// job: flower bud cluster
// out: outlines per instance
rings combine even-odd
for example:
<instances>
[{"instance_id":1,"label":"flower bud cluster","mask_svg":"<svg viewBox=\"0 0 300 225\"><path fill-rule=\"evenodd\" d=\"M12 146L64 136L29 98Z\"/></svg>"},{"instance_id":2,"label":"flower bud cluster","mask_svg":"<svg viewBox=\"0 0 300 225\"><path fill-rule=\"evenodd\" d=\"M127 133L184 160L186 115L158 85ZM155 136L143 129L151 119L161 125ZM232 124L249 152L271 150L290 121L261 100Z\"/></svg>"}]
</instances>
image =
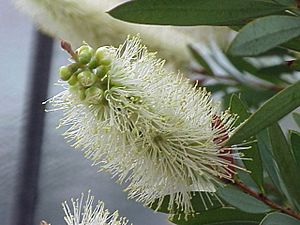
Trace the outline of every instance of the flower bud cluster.
<instances>
[{"instance_id":1,"label":"flower bud cluster","mask_svg":"<svg viewBox=\"0 0 300 225\"><path fill-rule=\"evenodd\" d=\"M96 51L92 48L86 44L85 44L76 51L77 55L75 62L67 66L62 66L59 71L60 78L64 81L67 81L69 85L69 90L75 95L82 101L84 101L88 104L101 104L102 100L103 100L104 92L107 88L107 74L110 69L111 58L106 48L100 48Z\"/></svg>"}]
</instances>

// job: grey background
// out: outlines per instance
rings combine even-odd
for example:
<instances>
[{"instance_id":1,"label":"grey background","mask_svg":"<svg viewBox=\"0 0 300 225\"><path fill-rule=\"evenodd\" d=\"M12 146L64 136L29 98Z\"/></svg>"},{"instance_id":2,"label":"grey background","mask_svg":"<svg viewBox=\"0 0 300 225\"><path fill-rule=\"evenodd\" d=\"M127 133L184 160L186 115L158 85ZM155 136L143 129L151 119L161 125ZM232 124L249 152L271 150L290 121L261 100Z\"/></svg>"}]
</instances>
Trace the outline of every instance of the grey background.
<instances>
[{"instance_id":1,"label":"grey background","mask_svg":"<svg viewBox=\"0 0 300 225\"><path fill-rule=\"evenodd\" d=\"M27 88L30 80L30 60L34 44L33 32L34 28L30 20L17 11L10 1L1 1L0 14L0 41L1 45L0 58L0 135L0 221L1 225L10 225L14 214L14 202L16 195L18 174L23 136L27 107L29 99ZM43 219L54 225L65 224L63 220L63 212L61 208L61 202L80 195L81 191L86 193L90 188L97 199L103 200L110 211L119 210L120 216L126 216L134 225L160 225L167 224L166 216L146 208L132 200L127 200L127 195L123 192L121 187L112 180L108 174L98 173L96 168L91 167L89 161L83 158L81 152L75 151L66 144L61 135L62 130L56 130L57 122L61 115L57 112L46 114L45 128L40 173L38 203L36 207L35 225ZM65 63L67 56L61 51L56 41L54 49L54 56L51 67L51 76L50 87L48 96L52 96L61 90L52 84L56 82L58 68ZM43 76L43 70L40 75Z\"/></svg>"}]
</instances>

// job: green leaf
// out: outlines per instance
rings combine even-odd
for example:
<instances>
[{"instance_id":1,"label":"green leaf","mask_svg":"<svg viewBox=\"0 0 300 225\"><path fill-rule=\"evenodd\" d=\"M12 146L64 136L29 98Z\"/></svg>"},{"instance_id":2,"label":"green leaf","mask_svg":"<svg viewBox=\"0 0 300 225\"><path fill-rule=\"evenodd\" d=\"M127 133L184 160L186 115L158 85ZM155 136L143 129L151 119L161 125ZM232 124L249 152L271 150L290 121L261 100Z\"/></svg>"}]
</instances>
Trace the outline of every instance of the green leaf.
<instances>
[{"instance_id":1,"label":"green leaf","mask_svg":"<svg viewBox=\"0 0 300 225\"><path fill-rule=\"evenodd\" d=\"M296 17L288 16L281 16L278 15L274 16L269 16L257 19L243 27L233 41L229 49L229 53L234 55L243 56L252 56L260 54L277 46L295 38L300 35L300 18Z\"/></svg>"},{"instance_id":2,"label":"green leaf","mask_svg":"<svg viewBox=\"0 0 300 225\"><path fill-rule=\"evenodd\" d=\"M300 176L294 176L299 173L299 168L288 143L279 125L276 123L271 126L268 129L270 139L274 158L278 166L281 177L283 181L288 192L288 198L297 209L300 205L300 194L299 190L300 184Z\"/></svg>"},{"instance_id":3,"label":"green leaf","mask_svg":"<svg viewBox=\"0 0 300 225\"><path fill-rule=\"evenodd\" d=\"M243 122L251 115L248 111L247 108L240 98L235 94L234 93L231 97L230 104L230 112L231 112L238 115L239 116L237 122L236 120L235 126L237 126Z\"/></svg>"},{"instance_id":4,"label":"green leaf","mask_svg":"<svg viewBox=\"0 0 300 225\"><path fill-rule=\"evenodd\" d=\"M169 220L174 223L180 225L254 225L259 224L259 223L264 216L266 214L251 214L240 211L236 209L230 208L222 208L220 209L211 210L192 216L188 216L187 220L185 220L185 216L181 214L170 217Z\"/></svg>"},{"instance_id":5,"label":"green leaf","mask_svg":"<svg viewBox=\"0 0 300 225\"><path fill-rule=\"evenodd\" d=\"M192 197L191 201L193 208L196 213L202 212L213 209L221 208L222 206L219 199L218 199L213 195L208 194L210 193L200 192L194 192L193 194L192 192ZM148 207L156 211L164 213L168 213L177 214L182 213L182 210L177 206L179 205L175 205L171 207L169 206L169 202L170 196L166 195L164 198L162 203L160 207L158 209L158 200Z\"/></svg>"},{"instance_id":6,"label":"green leaf","mask_svg":"<svg viewBox=\"0 0 300 225\"><path fill-rule=\"evenodd\" d=\"M273 0L276 2L283 5L290 6L296 6L296 0Z\"/></svg>"},{"instance_id":7,"label":"green leaf","mask_svg":"<svg viewBox=\"0 0 300 225\"><path fill-rule=\"evenodd\" d=\"M206 86L207 91L214 93L217 92L222 91L226 91L226 90L228 87L228 85L217 83L215 84Z\"/></svg>"},{"instance_id":8,"label":"green leaf","mask_svg":"<svg viewBox=\"0 0 300 225\"><path fill-rule=\"evenodd\" d=\"M280 84L284 83L284 80L280 78L280 75L286 73L292 74L291 73L294 71L286 64L277 64L279 65L267 66L269 67L264 67L258 70L256 76L262 79L269 81L273 83L280 83Z\"/></svg>"},{"instance_id":9,"label":"green leaf","mask_svg":"<svg viewBox=\"0 0 300 225\"><path fill-rule=\"evenodd\" d=\"M230 61L238 70L243 71L250 72L248 73L254 74L256 73L258 69L255 66L248 62L244 59L241 57L236 57L231 55L227 55L227 56Z\"/></svg>"},{"instance_id":10,"label":"green leaf","mask_svg":"<svg viewBox=\"0 0 300 225\"><path fill-rule=\"evenodd\" d=\"M192 46L188 46L189 49L194 59L205 69L207 74L209 75L213 74L213 72L210 67L208 63L206 61L201 55L198 51L195 50Z\"/></svg>"},{"instance_id":11,"label":"green leaf","mask_svg":"<svg viewBox=\"0 0 300 225\"><path fill-rule=\"evenodd\" d=\"M300 114L298 113L294 113L292 114L295 121L300 128Z\"/></svg>"},{"instance_id":12,"label":"green leaf","mask_svg":"<svg viewBox=\"0 0 300 225\"><path fill-rule=\"evenodd\" d=\"M286 82L285 80L281 79L280 75L284 73L291 73L294 71L286 64L282 64L265 67L259 69L257 68L245 59L241 57L231 56L233 55L227 55L228 58L233 65L240 71L245 71L259 78L270 82L276 84L285 84ZM278 48L273 50L277 50L276 55L277 56L283 53L284 51L286 54L286 50L281 48L279 53ZM270 53L270 51L266 53Z\"/></svg>"},{"instance_id":13,"label":"green leaf","mask_svg":"<svg viewBox=\"0 0 300 225\"><path fill-rule=\"evenodd\" d=\"M300 71L300 59L296 59L298 60L293 61L291 65L290 64L291 69L293 69L297 71Z\"/></svg>"},{"instance_id":14,"label":"green leaf","mask_svg":"<svg viewBox=\"0 0 300 225\"><path fill-rule=\"evenodd\" d=\"M258 144L254 143L252 144L251 145L251 149L243 151L244 155L245 158L249 158L252 160L244 160L243 162L246 167L249 171L251 171L250 175L252 178L261 189L263 185L263 170L260 156L257 145ZM230 105L230 111L233 113L237 114L239 117L236 124L234 125L238 125L247 119L250 115L250 114L247 109L247 108L243 103L237 96L237 95L233 94L231 98Z\"/></svg>"},{"instance_id":15,"label":"green leaf","mask_svg":"<svg viewBox=\"0 0 300 225\"><path fill-rule=\"evenodd\" d=\"M290 131L291 148L292 148L293 155L298 166L300 169L300 133L295 131Z\"/></svg>"},{"instance_id":16,"label":"green leaf","mask_svg":"<svg viewBox=\"0 0 300 225\"><path fill-rule=\"evenodd\" d=\"M282 12L288 7L273 3L254 0L194 0L133 0L120 5L108 12L113 17L121 20L130 22L148 24L173 25L179 25L183 26L190 25L232 25L243 24L250 19L262 16L269 15L280 12Z\"/></svg>"},{"instance_id":17,"label":"green leaf","mask_svg":"<svg viewBox=\"0 0 300 225\"><path fill-rule=\"evenodd\" d=\"M272 209L260 201L251 196L240 191L230 186L226 186L228 187L218 189L217 194L220 197L229 204L233 206L242 211L250 213L266 213L271 211Z\"/></svg>"},{"instance_id":18,"label":"green leaf","mask_svg":"<svg viewBox=\"0 0 300 225\"><path fill-rule=\"evenodd\" d=\"M300 52L300 40L299 38L295 38L291 40L281 45L281 46L286 48L289 49Z\"/></svg>"},{"instance_id":19,"label":"green leaf","mask_svg":"<svg viewBox=\"0 0 300 225\"><path fill-rule=\"evenodd\" d=\"M277 121L289 113L300 105L300 82L297 82L277 94L271 98L266 102L242 124L240 125L232 135L227 142L227 145L239 144L240 143L254 135L255 135L260 131L265 128Z\"/></svg>"},{"instance_id":20,"label":"green leaf","mask_svg":"<svg viewBox=\"0 0 300 225\"><path fill-rule=\"evenodd\" d=\"M291 55L292 53L290 52L285 48L281 46L277 47L276 47L269 50L259 55L260 56L282 56Z\"/></svg>"},{"instance_id":21,"label":"green leaf","mask_svg":"<svg viewBox=\"0 0 300 225\"><path fill-rule=\"evenodd\" d=\"M257 88L253 88L249 86L247 86L243 84L239 84L235 86L240 89L239 90L239 91L241 98L249 107L254 108L258 108L261 104L262 103L266 101L277 93L278 92L276 92L272 90L258 90ZM253 93L255 93L255 98L253 98Z\"/></svg>"},{"instance_id":22,"label":"green leaf","mask_svg":"<svg viewBox=\"0 0 300 225\"><path fill-rule=\"evenodd\" d=\"M280 213L274 212L276 213L271 213L266 216L261 222L260 225L300 225L300 221L286 214Z\"/></svg>"},{"instance_id":23,"label":"green leaf","mask_svg":"<svg viewBox=\"0 0 300 225\"><path fill-rule=\"evenodd\" d=\"M285 187L283 187L283 183L281 182L281 178L279 173L277 164L276 163L272 154L272 148L269 136L267 130L262 130L257 136L257 141L263 165L270 178L272 182L276 188L281 194L286 193L285 191Z\"/></svg>"}]
</instances>

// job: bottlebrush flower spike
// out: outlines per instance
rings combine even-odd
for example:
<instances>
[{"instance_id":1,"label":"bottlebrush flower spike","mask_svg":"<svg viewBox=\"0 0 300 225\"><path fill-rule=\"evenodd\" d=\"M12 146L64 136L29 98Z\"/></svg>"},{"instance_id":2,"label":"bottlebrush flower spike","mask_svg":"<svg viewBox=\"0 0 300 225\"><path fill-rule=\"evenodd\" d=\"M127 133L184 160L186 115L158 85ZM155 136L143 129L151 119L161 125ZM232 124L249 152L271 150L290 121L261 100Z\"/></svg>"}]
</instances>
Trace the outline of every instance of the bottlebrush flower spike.
<instances>
[{"instance_id":1,"label":"bottlebrush flower spike","mask_svg":"<svg viewBox=\"0 0 300 225\"><path fill-rule=\"evenodd\" d=\"M159 198L159 208L165 195L170 195L169 206L170 210L174 210L174 204L187 214L193 212L193 208L191 204L191 191L215 192L215 186L223 179L231 180L236 168L232 160L240 155L223 145L230 134L235 117L226 112L220 113L220 106L212 100L209 93L204 89L192 87L187 79L181 76L170 73L164 69L164 61L157 59L154 53L148 52L146 47L141 45L139 37L134 37L126 40L119 48L109 47L101 47L95 51L87 45L83 45L75 54L69 47L65 47L75 60L73 64L61 68L60 75L62 80L68 80L62 83L66 90L49 100L55 110L62 110L64 114L59 126L67 126L68 130L64 134L67 139L72 142L74 147L83 149L85 156L93 161L93 165L98 165L101 170L108 171L121 182L126 182L129 196L147 205L154 203Z\"/></svg>"},{"instance_id":2,"label":"bottlebrush flower spike","mask_svg":"<svg viewBox=\"0 0 300 225\"><path fill-rule=\"evenodd\" d=\"M84 194L81 195L80 199L71 200L71 208L66 201L62 204L65 215L64 219L67 225L124 225L128 224L128 220L124 217L119 217L117 210L114 213L110 214L108 210L104 208L104 203L99 200L96 206L93 205L94 200L94 196L91 196L89 191L85 200L84 198Z\"/></svg>"}]
</instances>

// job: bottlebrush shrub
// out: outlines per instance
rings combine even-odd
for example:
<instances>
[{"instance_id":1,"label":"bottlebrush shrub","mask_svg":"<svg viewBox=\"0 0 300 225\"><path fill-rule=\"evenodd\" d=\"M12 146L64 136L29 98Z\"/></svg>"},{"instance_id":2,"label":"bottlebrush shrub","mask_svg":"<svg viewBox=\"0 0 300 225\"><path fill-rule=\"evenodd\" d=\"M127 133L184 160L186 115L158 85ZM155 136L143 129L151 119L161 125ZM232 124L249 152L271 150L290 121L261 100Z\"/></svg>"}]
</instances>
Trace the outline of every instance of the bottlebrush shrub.
<instances>
[{"instance_id":1,"label":"bottlebrush shrub","mask_svg":"<svg viewBox=\"0 0 300 225\"><path fill-rule=\"evenodd\" d=\"M232 160L241 156L237 151L243 147L229 148L222 146L231 134L236 117L226 112L220 112L220 104L212 100L209 93L203 88L192 87L188 80L181 75L174 74L165 69L163 60L156 58L155 53L148 52L147 48L141 44L138 37L127 38L124 44L117 48L106 46L95 50L85 43L75 52L68 50L72 56L72 64L61 67L60 72L61 79L60 83L65 90L49 100L54 110L63 110L64 116L60 122L59 127L68 127L64 135L75 148L83 149L85 157L89 159L102 170L108 171L121 182L126 182L129 197L148 205L158 201L157 208L161 205L165 195L170 195L169 202L170 211L176 205L187 214L192 213L193 209L191 202L191 191L201 191L213 194L224 179L232 181L236 166Z\"/></svg>"}]
</instances>

